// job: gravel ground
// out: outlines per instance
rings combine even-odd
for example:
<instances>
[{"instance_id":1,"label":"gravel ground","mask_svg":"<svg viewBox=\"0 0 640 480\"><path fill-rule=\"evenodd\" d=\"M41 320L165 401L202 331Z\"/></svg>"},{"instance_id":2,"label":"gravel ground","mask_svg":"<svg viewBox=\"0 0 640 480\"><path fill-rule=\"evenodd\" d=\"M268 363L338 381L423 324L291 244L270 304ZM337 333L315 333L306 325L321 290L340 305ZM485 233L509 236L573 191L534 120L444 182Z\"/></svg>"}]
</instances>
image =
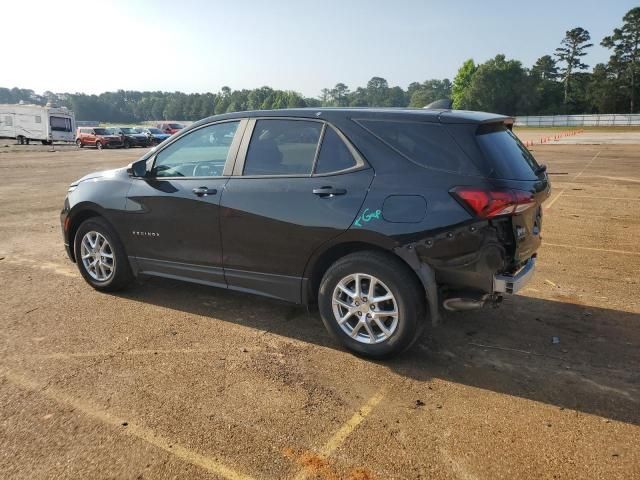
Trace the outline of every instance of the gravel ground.
<instances>
[{"instance_id":1,"label":"gravel ground","mask_svg":"<svg viewBox=\"0 0 640 480\"><path fill-rule=\"evenodd\" d=\"M87 172L124 165L142 154L140 150L99 151L69 147L4 147L0 140L0 323L0 477L4 479L76 478L380 479L587 478L621 479L640 478L640 243L640 145L542 145L532 148L537 158L548 165L554 183L543 226L544 239L534 280L521 295L506 299L501 308L448 316L443 326L426 334L411 352L387 362L366 361L344 351L327 335L316 312L257 297L159 279L141 278L131 290L117 295L100 294L85 284L63 250L58 215L68 183Z\"/></svg>"}]
</instances>

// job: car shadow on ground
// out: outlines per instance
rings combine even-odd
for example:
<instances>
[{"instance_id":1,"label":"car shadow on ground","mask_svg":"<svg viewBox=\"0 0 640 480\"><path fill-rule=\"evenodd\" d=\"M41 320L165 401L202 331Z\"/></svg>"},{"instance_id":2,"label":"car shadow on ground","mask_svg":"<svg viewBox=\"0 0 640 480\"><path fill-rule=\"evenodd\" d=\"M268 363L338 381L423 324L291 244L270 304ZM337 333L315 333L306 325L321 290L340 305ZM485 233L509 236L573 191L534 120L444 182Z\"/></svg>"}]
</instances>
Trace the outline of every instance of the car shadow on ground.
<instances>
[{"instance_id":1,"label":"car shadow on ground","mask_svg":"<svg viewBox=\"0 0 640 480\"><path fill-rule=\"evenodd\" d=\"M625 422L640 425L640 314L592 307L575 303L563 298L559 301L533 298L519 295L506 299L501 308L459 313L447 313L441 326L427 332L411 350L394 359L373 362L408 378L425 382L436 378L544 403ZM325 330L318 313L302 307L247 294L157 278L143 278L134 288L118 295L132 300L234 323L338 350L343 349Z\"/></svg>"}]
</instances>

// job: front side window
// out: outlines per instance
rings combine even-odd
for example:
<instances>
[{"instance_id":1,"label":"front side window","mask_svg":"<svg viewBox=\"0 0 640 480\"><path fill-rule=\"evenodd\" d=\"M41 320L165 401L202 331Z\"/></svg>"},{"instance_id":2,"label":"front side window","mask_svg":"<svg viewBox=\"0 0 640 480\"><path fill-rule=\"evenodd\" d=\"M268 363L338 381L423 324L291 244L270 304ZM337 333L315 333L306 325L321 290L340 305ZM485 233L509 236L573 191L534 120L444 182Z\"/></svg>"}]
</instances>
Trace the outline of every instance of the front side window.
<instances>
[{"instance_id":1,"label":"front side window","mask_svg":"<svg viewBox=\"0 0 640 480\"><path fill-rule=\"evenodd\" d=\"M243 174L247 176L256 175L310 175L312 170L322 127L322 122L294 120L283 120L268 119L257 121L254 128L246 157Z\"/></svg>"},{"instance_id":2,"label":"front side window","mask_svg":"<svg viewBox=\"0 0 640 480\"><path fill-rule=\"evenodd\" d=\"M70 118L64 117L50 116L49 119L52 132L53 131L72 132L72 123Z\"/></svg>"},{"instance_id":3,"label":"front side window","mask_svg":"<svg viewBox=\"0 0 640 480\"><path fill-rule=\"evenodd\" d=\"M216 124L195 130L182 137L157 154L153 172L156 177L207 177L222 176L226 160L240 121L235 121Z\"/></svg>"},{"instance_id":4,"label":"front side window","mask_svg":"<svg viewBox=\"0 0 640 480\"><path fill-rule=\"evenodd\" d=\"M317 174L336 172L348 169L355 166L356 162L348 148L333 128L327 126L325 132L317 161L315 172Z\"/></svg>"}]
</instances>

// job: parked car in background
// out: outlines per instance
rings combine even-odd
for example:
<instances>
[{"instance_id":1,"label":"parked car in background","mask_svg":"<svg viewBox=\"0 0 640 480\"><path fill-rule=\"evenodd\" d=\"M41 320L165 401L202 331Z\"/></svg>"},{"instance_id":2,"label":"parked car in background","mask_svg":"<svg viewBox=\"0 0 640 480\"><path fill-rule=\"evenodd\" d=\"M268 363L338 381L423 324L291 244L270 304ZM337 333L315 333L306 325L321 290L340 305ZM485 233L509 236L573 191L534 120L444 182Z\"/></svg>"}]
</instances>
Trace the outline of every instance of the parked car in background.
<instances>
[{"instance_id":1,"label":"parked car in background","mask_svg":"<svg viewBox=\"0 0 640 480\"><path fill-rule=\"evenodd\" d=\"M466 310L498 305L504 296L517 293L531 279L541 241L542 203L551 191L546 171L511 131L514 118L489 113L441 110L379 109L288 109L225 114L197 122L126 168L90 174L71 184L60 216L66 250L87 282L97 290L112 291L126 287L136 275L154 275L259 294L301 304L317 303L326 329L347 347L363 355L381 358L410 348L425 327L437 324L441 309Z\"/></svg>"},{"instance_id":2,"label":"parked car in background","mask_svg":"<svg viewBox=\"0 0 640 480\"><path fill-rule=\"evenodd\" d=\"M165 140L171 136L171 134L165 133L159 129L154 127L147 128L142 128L141 131L143 133L148 137L152 145L156 145L161 143Z\"/></svg>"},{"instance_id":3,"label":"parked car in background","mask_svg":"<svg viewBox=\"0 0 640 480\"><path fill-rule=\"evenodd\" d=\"M121 136L123 139L124 148L137 147L149 147L151 143L148 136L140 131L139 129L132 127L113 127L108 129L115 135Z\"/></svg>"},{"instance_id":4,"label":"parked car in background","mask_svg":"<svg viewBox=\"0 0 640 480\"><path fill-rule=\"evenodd\" d=\"M172 122L163 122L157 124L156 127L163 132L171 135L185 128L183 124Z\"/></svg>"},{"instance_id":5,"label":"parked car in background","mask_svg":"<svg viewBox=\"0 0 640 480\"><path fill-rule=\"evenodd\" d=\"M27 144L31 141L38 141L46 145L59 141L70 142L74 141L75 122L74 113L66 108L35 105L17 104L2 104L0 108L0 138L15 138L19 144Z\"/></svg>"},{"instance_id":6,"label":"parked car in background","mask_svg":"<svg viewBox=\"0 0 640 480\"><path fill-rule=\"evenodd\" d=\"M76 145L81 148L85 146L92 146L99 149L106 148L118 148L124 146L124 140L122 136L113 134L108 128L96 127L81 127L77 129L76 141Z\"/></svg>"}]
</instances>

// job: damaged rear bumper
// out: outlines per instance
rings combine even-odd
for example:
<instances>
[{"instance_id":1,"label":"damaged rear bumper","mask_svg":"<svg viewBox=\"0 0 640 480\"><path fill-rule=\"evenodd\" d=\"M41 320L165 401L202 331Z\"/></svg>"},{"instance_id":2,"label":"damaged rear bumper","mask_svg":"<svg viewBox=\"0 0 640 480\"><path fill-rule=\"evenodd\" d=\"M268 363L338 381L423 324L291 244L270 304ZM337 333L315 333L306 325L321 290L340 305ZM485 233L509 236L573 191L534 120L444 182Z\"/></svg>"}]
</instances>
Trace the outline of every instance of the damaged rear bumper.
<instances>
[{"instance_id":1,"label":"damaged rear bumper","mask_svg":"<svg viewBox=\"0 0 640 480\"><path fill-rule=\"evenodd\" d=\"M535 270L536 258L534 254L518 271L512 274L500 274L494 275L493 282L493 287L494 293L503 294L515 294L525 286L532 278Z\"/></svg>"}]
</instances>

